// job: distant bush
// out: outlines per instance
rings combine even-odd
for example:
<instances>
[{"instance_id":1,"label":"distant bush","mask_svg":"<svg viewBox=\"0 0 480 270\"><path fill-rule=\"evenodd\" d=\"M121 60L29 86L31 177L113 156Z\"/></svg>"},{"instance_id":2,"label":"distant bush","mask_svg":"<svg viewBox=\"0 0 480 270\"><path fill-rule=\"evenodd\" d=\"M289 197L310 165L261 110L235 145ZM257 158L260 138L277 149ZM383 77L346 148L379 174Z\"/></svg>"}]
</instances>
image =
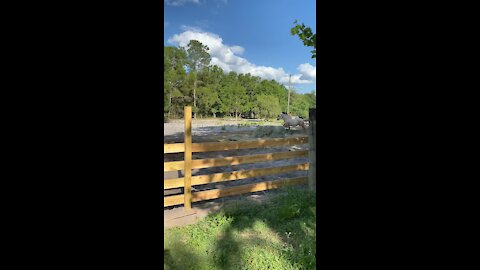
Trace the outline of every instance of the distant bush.
<instances>
[{"instance_id":1,"label":"distant bush","mask_svg":"<svg viewBox=\"0 0 480 270\"><path fill-rule=\"evenodd\" d=\"M255 130L254 136L258 138L263 137L285 137L286 133L286 131L284 127L278 126L258 126Z\"/></svg>"},{"instance_id":2,"label":"distant bush","mask_svg":"<svg viewBox=\"0 0 480 270\"><path fill-rule=\"evenodd\" d=\"M304 131L300 129L297 130L293 129L287 129L282 126L259 126L255 129L254 136L257 138L269 137L272 138L280 138L285 137L288 135L292 135L296 134L301 135Z\"/></svg>"}]
</instances>

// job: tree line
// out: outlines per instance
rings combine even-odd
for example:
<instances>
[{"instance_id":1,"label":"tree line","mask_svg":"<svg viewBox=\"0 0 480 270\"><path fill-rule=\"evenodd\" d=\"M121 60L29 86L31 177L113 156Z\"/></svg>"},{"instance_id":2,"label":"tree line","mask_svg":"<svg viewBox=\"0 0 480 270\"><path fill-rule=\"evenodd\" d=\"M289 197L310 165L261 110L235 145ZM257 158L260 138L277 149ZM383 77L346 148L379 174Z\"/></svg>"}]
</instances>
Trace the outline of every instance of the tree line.
<instances>
[{"instance_id":1,"label":"tree line","mask_svg":"<svg viewBox=\"0 0 480 270\"><path fill-rule=\"evenodd\" d=\"M191 106L195 117L226 117L271 118L275 117L282 112L287 112L288 94L288 88L274 80L265 80L250 74L239 74L235 72L224 72L220 67L210 64L211 60L207 46L196 40L191 40L186 47L178 47L164 46L164 113L167 118L178 118L183 117L183 106ZM308 109L314 107L316 101L314 91L302 95L291 89L289 112L293 115L308 118Z\"/></svg>"}]
</instances>

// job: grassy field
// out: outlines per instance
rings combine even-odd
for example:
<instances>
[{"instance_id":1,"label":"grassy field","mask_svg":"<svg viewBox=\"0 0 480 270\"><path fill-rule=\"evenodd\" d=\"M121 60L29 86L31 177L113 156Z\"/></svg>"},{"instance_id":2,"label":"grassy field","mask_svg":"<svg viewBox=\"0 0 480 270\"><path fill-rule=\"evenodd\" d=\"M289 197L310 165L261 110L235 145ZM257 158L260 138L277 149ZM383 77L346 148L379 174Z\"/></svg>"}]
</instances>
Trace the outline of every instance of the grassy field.
<instances>
[{"instance_id":1,"label":"grassy field","mask_svg":"<svg viewBox=\"0 0 480 270\"><path fill-rule=\"evenodd\" d=\"M283 193L273 196L271 200L261 203L242 201L233 201L224 207L221 212L214 214L195 224L184 227L164 230L164 263L165 269L315 269L316 257L316 205L315 194L309 192L302 188L289 188Z\"/></svg>"}]
</instances>

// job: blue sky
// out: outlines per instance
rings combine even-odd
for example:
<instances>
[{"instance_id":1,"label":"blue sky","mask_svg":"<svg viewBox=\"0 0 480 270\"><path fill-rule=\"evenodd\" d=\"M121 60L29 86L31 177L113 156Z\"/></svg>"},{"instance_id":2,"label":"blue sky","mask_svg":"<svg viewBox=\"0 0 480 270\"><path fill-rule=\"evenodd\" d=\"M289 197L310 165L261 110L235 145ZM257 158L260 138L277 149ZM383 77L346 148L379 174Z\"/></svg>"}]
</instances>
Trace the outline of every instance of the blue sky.
<instances>
[{"instance_id":1,"label":"blue sky","mask_svg":"<svg viewBox=\"0 0 480 270\"><path fill-rule=\"evenodd\" d=\"M274 79L288 86L288 75L292 73L292 87L301 93L309 92L315 89L316 71L316 60L311 58L311 48L305 47L298 37L289 35L295 19L312 28L313 32L316 33L316 4L314 0L164 0L164 46L185 46L190 39L196 39L209 46L213 64L217 64L226 71L235 71L241 73L250 73L266 79Z\"/></svg>"}]
</instances>

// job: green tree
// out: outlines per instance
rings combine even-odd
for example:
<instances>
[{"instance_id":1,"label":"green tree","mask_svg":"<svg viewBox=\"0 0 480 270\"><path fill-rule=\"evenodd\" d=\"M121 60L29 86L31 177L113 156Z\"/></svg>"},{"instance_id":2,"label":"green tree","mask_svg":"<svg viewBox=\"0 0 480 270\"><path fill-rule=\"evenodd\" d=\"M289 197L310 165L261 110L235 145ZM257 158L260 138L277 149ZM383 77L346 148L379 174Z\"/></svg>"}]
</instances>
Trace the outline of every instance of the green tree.
<instances>
[{"instance_id":1,"label":"green tree","mask_svg":"<svg viewBox=\"0 0 480 270\"><path fill-rule=\"evenodd\" d=\"M234 72L230 72L227 77L226 77L222 86L220 89L220 93L219 96L221 104L221 111L228 114L234 114L236 121L238 121L238 115L244 111L247 101L247 97L245 88L239 83Z\"/></svg>"},{"instance_id":2,"label":"green tree","mask_svg":"<svg viewBox=\"0 0 480 270\"><path fill-rule=\"evenodd\" d=\"M168 108L168 114L171 115L172 99L172 95L174 91L182 88L182 84L184 83L186 74L185 68L184 68L188 61L186 53L183 48L168 47L164 47L164 104L164 108Z\"/></svg>"},{"instance_id":3,"label":"green tree","mask_svg":"<svg viewBox=\"0 0 480 270\"><path fill-rule=\"evenodd\" d=\"M297 92L292 91L291 96L291 111L293 115L299 116L304 118L308 118L308 112L309 104L308 97L305 95L295 93Z\"/></svg>"},{"instance_id":4,"label":"green tree","mask_svg":"<svg viewBox=\"0 0 480 270\"><path fill-rule=\"evenodd\" d=\"M216 114L217 110L214 106L219 100L218 95L212 88L206 87L200 87L198 90L198 95L199 99L198 106L201 111L202 112L206 112L204 113L209 114L211 113L215 118L215 112Z\"/></svg>"},{"instance_id":5,"label":"green tree","mask_svg":"<svg viewBox=\"0 0 480 270\"><path fill-rule=\"evenodd\" d=\"M316 107L316 97L315 90L311 90L313 91L310 93L306 93L305 95L307 102L308 100L309 108L313 108Z\"/></svg>"},{"instance_id":6,"label":"green tree","mask_svg":"<svg viewBox=\"0 0 480 270\"><path fill-rule=\"evenodd\" d=\"M256 96L256 100L255 107L258 113L259 118L260 117L271 118L276 116L281 113L281 109L280 104L278 98L272 95L269 95L261 94Z\"/></svg>"},{"instance_id":7,"label":"green tree","mask_svg":"<svg viewBox=\"0 0 480 270\"><path fill-rule=\"evenodd\" d=\"M232 107L235 114L235 120L238 121L238 115L242 113L244 111L248 101L245 88L238 83L237 83L232 86L234 98L233 96L233 107Z\"/></svg>"},{"instance_id":8,"label":"green tree","mask_svg":"<svg viewBox=\"0 0 480 270\"><path fill-rule=\"evenodd\" d=\"M306 27L303 23L301 25L297 23L297 20L294 21L295 26L289 31L291 31L291 35L298 35L298 36L303 42L304 46L311 47L315 48L311 51L312 55L312 58L316 58L316 33L313 33L311 28L310 27Z\"/></svg>"},{"instance_id":9,"label":"green tree","mask_svg":"<svg viewBox=\"0 0 480 270\"><path fill-rule=\"evenodd\" d=\"M239 74L238 76L238 80L241 85L245 88L247 97L247 101L245 105L245 110L252 116L253 112L255 111L255 107L256 99L255 97L258 91L258 87L259 83L262 80L258 77L252 76L250 75L252 74L249 73L245 74Z\"/></svg>"},{"instance_id":10,"label":"green tree","mask_svg":"<svg viewBox=\"0 0 480 270\"><path fill-rule=\"evenodd\" d=\"M287 111L288 90L285 86L273 80L264 80L250 74L238 74L234 72L225 73L219 66L208 66L209 60L204 59L202 64L194 64L195 60L193 47L200 45L193 41L189 52L183 48L164 47L164 111L170 117L183 116L183 106L194 106L193 111L202 115L213 115L215 118L217 113L234 116L238 122L239 114L246 113L255 114L261 117L274 117L282 111ZM308 115L308 108L315 107L315 93L300 94L293 91L291 97L290 110L292 114L304 117ZM201 45L203 50L208 50L206 46ZM209 58L204 54L204 58Z\"/></svg>"},{"instance_id":11,"label":"green tree","mask_svg":"<svg viewBox=\"0 0 480 270\"><path fill-rule=\"evenodd\" d=\"M194 118L196 118L196 99L197 77L197 72L208 66L210 64L211 58L208 52L209 49L208 46L204 45L200 42L196 40L191 40L187 46L187 56L189 60L188 65L191 71L195 76L194 84L193 88Z\"/></svg>"},{"instance_id":12,"label":"green tree","mask_svg":"<svg viewBox=\"0 0 480 270\"><path fill-rule=\"evenodd\" d=\"M219 84L220 112L221 112L225 114L232 115L233 109L232 110L233 105L232 104L233 100L231 100L235 97L233 93L233 85L236 81L237 77L235 72L231 72L229 73L224 75L219 83Z\"/></svg>"}]
</instances>

